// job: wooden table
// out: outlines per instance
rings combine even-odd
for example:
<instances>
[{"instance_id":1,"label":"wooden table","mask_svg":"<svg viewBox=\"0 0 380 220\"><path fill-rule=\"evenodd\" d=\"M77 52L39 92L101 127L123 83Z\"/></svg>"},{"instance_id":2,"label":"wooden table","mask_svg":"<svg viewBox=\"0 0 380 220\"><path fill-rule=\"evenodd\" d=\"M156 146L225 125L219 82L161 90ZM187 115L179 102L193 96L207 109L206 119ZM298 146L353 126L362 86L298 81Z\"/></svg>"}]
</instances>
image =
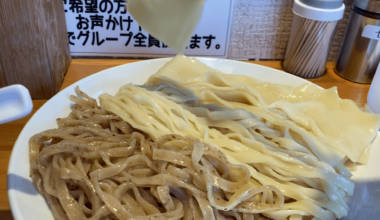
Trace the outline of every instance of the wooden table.
<instances>
[{"instance_id":1,"label":"wooden table","mask_svg":"<svg viewBox=\"0 0 380 220\"><path fill-rule=\"evenodd\" d=\"M7 191L7 169L12 149L15 142L23 127L30 118L47 100L33 100L34 105L32 114L25 118L6 124L0 126L0 219L4 220L13 219L8 202ZM320 78L311 80L310 81L324 88L329 88L337 85L340 97L346 99L351 99L356 102L359 106L363 106L366 102L367 93L369 89L369 85L360 84L356 84L345 80L336 75L333 70L333 63L330 61L327 65L327 73ZM61 90L67 87L77 81L87 76L112 67L128 63L139 61L140 60L87 59L74 59L64 79ZM281 70L283 70L280 61L248 61L248 62L266 66Z\"/></svg>"}]
</instances>

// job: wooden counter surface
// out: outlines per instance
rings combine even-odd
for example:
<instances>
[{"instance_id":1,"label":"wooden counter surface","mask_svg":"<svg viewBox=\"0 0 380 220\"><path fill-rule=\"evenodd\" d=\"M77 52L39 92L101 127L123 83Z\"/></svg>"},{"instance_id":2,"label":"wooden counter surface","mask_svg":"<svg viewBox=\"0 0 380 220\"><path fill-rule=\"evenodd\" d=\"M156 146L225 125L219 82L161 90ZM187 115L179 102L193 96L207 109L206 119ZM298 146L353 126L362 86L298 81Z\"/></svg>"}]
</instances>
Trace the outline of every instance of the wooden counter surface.
<instances>
[{"instance_id":1,"label":"wooden counter surface","mask_svg":"<svg viewBox=\"0 0 380 220\"><path fill-rule=\"evenodd\" d=\"M0 219L5 220L13 219L8 201L7 192L7 173L8 165L12 149L15 142L23 127L30 118L47 100L33 100L34 105L32 114L22 119L2 125L0 125ZM343 79L336 75L333 70L334 63L330 62L327 65L327 73L323 76L317 79L309 80L312 82L324 88L329 88L337 85L340 97L344 99L350 99L356 102L359 106L363 106L366 102L367 94L370 86L369 85L353 83ZM67 87L77 81L85 77L103 70L120 65L140 61L138 60L90 59L74 59L71 64L62 84L61 90ZM280 61L246 61L248 62L266 66L281 70L283 70Z\"/></svg>"}]
</instances>

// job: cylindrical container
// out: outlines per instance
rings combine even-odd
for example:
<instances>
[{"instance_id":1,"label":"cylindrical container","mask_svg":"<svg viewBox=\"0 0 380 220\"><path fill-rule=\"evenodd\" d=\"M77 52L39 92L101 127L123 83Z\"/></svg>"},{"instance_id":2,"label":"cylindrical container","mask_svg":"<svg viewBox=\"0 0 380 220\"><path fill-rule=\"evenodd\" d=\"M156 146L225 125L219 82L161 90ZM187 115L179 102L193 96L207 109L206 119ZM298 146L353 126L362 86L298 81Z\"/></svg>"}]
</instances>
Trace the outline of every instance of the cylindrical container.
<instances>
[{"instance_id":1,"label":"cylindrical container","mask_svg":"<svg viewBox=\"0 0 380 220\"><path fill-rule=\"evenodd\" d=\"M377 114L380 114L380 63L379 65L372 81L372 83L367 97L367 101L368 105L373 112Z\"/></svg>"},{"instance_id":2,"label":"cylindrical container","mask_svg":"<svg viewBox=\"0 0 380 220\"><path fill-rule=\"evenodd\" d=\"M335 34L338 21L343 18L345 6L342 0L295 0L293 7L294 16L291 31L283 64L285 71L304 78L314 78L322 76L324 73L325 67L332 44Z\"/></svg>"},{"instance_id":3,"label":"cylindrical container","mask_svg":"<svg viewBox=\"0 0 380 220\"><path fill-rule=\"evenodd\" d=\"M30 92L32 98L41 99L49 99L59 91L63 81L64 76L70 64L71 58L64 9L62 0L0 0L0 87L16 84L23 84Z\"/></svg>"},{"instance_id":4,"label":"cylindrical container","mask_svg":"<svg viewBox=\"0 0 380 220\"><path fill-rule=\"evenodd\" d=\"M380 11L380 0L355 0L354 4L352 5L351 12L345 33L345 38L341 47L341 51L336 64L335 71L338 75L348 80L359 83L371 83L380 59Z\"/></svg>"}]
</instances>

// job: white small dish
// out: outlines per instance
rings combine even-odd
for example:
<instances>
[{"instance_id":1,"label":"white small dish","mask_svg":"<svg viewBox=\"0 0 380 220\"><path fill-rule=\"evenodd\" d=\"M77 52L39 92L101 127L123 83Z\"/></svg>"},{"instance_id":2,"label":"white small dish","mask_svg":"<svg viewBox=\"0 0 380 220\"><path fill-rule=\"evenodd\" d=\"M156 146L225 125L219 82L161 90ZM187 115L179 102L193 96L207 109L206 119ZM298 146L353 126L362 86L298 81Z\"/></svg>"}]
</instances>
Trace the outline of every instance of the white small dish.
<instances>
[{"instance_id":1,"label":"white small dish","mask_svg":"<svg viewBox=\"0 0 380 220\"><path fill-rule=\"evenodd\" d=\"M12 85L0 89L0 124L2 124L22 118L30 114L33 108L33 105L29 91L29 90L22 85Z\"/></svg>"}]
</instances>

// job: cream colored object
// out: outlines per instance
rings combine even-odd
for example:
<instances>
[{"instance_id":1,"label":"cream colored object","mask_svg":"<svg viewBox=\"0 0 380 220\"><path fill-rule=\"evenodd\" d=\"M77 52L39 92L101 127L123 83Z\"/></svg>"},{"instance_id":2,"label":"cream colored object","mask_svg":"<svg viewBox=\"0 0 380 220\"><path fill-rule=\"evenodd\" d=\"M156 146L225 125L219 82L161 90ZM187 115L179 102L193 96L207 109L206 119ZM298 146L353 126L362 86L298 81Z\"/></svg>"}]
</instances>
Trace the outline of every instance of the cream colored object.
<instances>
[{"instance_id":1,"label":"cream colored object","mask_svg":"<svg viewBox=\"0 0 380 220\"><path fill-rule=\"evenodd\" d=\"M277 111L287 117L295 126L303 131L311 138L313 143L326 146L323 151L321 148L315 148L320 153L314 152L331 165L335 165L346 156L354 162L357 162L360 156L375 137L379 128L380 124L379 116L363 112L359 109L353 101L349 100L343 100L339 98L336 88L326 89L320 89L311 84L294 88L289 86L278 85L262 82L249 77L224 74L211 68L200 62L194 59L190 59L183 56L177 56L156 74L150 77L147 85L152 85L160 81L165 81L182 88L190 89L195 95L200 96L205 93L205 90L210 90L225 99L232 101L230 107L249 108L257 113L264 114L265 109L271 112ZM252 97L257 99L257 103L252 103L246 104L247 100ZM252 109L252 106L258 105L263 108L258 108ZM216 85L220 88L211 88ZM274 118L279 118L274 113Z\"/></svg>"},{"instance_id":2,"label":"cream colored object","mask_svg":"<svg viewBox=\"0 0 380 220\"><path fill-rule=\"evenodd\" d=\"M182 54L190 40L193 33L202 15L204 0L129 0L127 6L129 12L141 27L150 34L163 42L179 54Z\"/></svg>"},{"instance_id":3,"label":"cream colored object","mask_svg":"<svg viewBox=\"0 0 380 220\"><path fill-rule=\"evenodd\" d=\"M286 203L281 211L266 212L265 216L277 219L286 219L289 215L298 214L315 216L319 219L331 219L340 218L347 215L347 206L344 200L345 195L352 195L354 185L346 178L350 176L337 174L333 167L319 160L303 146L298 144L293 139L280 137L271 128L252 117L239 110L223 111L227 108L216 109L215 105L212 112L210 109L210 116L204 116L193 110L188 110L170 99L185 92L180 90L170 90L171 87L157 86L158 91L149 91L136 85L128 85L121 88L115 97L105 94L99 97L100 103L106 110L119 116L131 126L148 134L151 139L156 140L159 136L172 133L194 137L219 149L226 154L227 158L231 163L245 165L251 172L252 181L257 187L270 185L279 188L286 198L291 198L297 201ZM265 137L255 132L249 133L250 129L258 129ZM173 95L167 97L162 94L166 92ZM271 136L274 142L268 141ZM196 100L187 99L191 103ZM276 141L279 146L273 146ZM287 209L294 210L290 213ZM229 133L224 135L223 131ZM218 121L218 116L222 116Z\"/></svg>"}]
</instances>

